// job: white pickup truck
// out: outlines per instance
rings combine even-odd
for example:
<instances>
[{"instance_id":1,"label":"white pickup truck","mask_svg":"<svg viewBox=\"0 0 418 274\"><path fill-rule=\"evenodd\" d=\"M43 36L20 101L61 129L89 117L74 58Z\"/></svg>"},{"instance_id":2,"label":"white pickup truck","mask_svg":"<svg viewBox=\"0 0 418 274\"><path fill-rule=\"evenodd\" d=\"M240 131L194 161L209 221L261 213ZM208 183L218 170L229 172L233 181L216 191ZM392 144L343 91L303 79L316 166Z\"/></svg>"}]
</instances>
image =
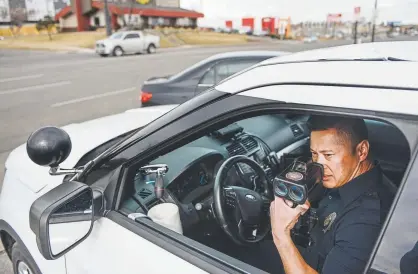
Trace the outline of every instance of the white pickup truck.
<instances>
[{"instance_id":1,"label":"white pickup truck","mask_svg":"<svg viewBox=\"0 0 418 274\"><path fill-rule=\"evenodd\" d=\"M110 55L117 56L121 56L125 54L140 53L144 53L146 52L150 54L156 52L156 49L160 47L160 37L158 36L147 33L144 31L123 31L115 33L103 40L96 41L95 49L96 53L102 56L106 56Z\"/></svg>"}]
</instances>

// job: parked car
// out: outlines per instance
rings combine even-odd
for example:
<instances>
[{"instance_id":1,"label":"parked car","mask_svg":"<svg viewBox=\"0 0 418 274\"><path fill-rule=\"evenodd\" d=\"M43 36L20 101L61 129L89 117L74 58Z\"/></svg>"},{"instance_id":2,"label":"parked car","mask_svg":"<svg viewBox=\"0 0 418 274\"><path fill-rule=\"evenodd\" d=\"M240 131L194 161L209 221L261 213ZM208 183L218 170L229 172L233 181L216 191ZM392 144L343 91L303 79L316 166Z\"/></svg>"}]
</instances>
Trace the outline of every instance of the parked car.
<instances>
[{"instance_id":1,"label":"parked car","mask_svg":"<svg viewBox=\"0 0 418 274\"><path fill-rule=\"evenodd\" d=\"M150 34L144 31L120 31L122 32L117 32L105 39L97 41L95 48L96 53L102 56L106 56L110 55L117 56L121 56L125 54L148 53L150 54L155 53L160 46L160 37L156 35Z\"/></svg>"},{"instance_id":2,"label":"parked car","mask_svg":"<svg viewBox=\"0 0 418 274\"><path fill-rule=\"evenodd\" d=\"M313 43L318 41L318 37L316 35L313 35L305 37L303 39L304 44L305 43Z\"/></svg>"},{"instance_id":3,"label":"parked car","mask_svg":"<svg viewBox=\"0 0 418 274\"><path fill-rule=\"evenodd\" d=\"M186 101L230 76L258 63L267 59L288 54L287 52L275 51L235 51L214 55L199 62L174 75L152 77L143 83L140 93L140 99L143 106L167 104L178 104Z\"/></svg>"},{"instance_id":4,"label":"parked car","mask_svg":"<svg viewBox=\"0 0 418 274\"><path fill-rule=\"evenodd\" d=\"M398 60L409 60L408 53L414 54L418 42L396 42L397 46L388 43L362 44L304 52L266 60L242 73L233 76L183 104L134 109L121 114L61 127L44 127L32 133L26 142L12 151L6 160L5 175L0 196L0 237L16 273L47 274L89 274L142 273L192 273L265 273L265 261L249 262L243 257L260 242L272 240L269 227L256 222L246 231L233 217L248 210L268 223L268 211L274 178L297 156L310 155L309 136L306 120L313 114L353 116L363 118L369 130L369 139L374 158L380 161L382 170L393 184L396 197L386 219L382 220L381 235L377 237L368 263L363 262L366 273L399 273L417 263L418 222L414 210L418 205L418 145L417 141L418 123L418 79L407 73L392 73L418 71L418 62L403 62ZM231 191L244 190L235 195L251 194L255 199L241 199L236 204ZM235 210L236 215L223 214L227 210Z\"/></svg>"}]
</instances>

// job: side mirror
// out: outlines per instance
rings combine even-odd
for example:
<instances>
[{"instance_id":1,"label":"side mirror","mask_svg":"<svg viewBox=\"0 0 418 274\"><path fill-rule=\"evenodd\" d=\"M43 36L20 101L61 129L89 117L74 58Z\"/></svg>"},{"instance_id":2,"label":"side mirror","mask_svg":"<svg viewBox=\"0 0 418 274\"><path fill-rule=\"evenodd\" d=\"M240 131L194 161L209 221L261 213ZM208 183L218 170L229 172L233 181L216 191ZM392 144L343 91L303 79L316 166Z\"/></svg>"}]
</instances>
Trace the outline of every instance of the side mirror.
<instances>
[{"instance_id":1,"label":"side mirror","mask_svg":"<svg viewBox=\"0 0 418 274\"><path fill-rule=\"evenodd\" d=\"M59 258L84 240L91 233L94 217L95 205L92 188L82 183L74 181L70 181L62 184L51 190L36 200L32 205L30 211L30 228L36 234L38 249L46 260L53 260Z\"/></svg>"}]
</instances>

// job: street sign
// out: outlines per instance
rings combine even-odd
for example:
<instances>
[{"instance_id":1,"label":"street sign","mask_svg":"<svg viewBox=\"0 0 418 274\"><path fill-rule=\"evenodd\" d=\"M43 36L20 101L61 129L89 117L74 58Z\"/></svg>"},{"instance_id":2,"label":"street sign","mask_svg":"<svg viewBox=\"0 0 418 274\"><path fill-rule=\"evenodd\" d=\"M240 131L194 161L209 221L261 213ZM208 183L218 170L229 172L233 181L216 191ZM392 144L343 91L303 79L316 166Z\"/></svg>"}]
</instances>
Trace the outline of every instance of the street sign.
<instances>
[{"instance_id":1,"label":"street sign","mask_svg":"<svg viewBox=\"0 0 418 274\"><path fill-rule=\"evenodd\" d=\"M355 7L354 10L354 21L359 21L360 17L361 8L359 7Z\"/></svg>"},{"instance_id":2,"label":"street sign","mask_svg":"<svg viewBox=\"0 0 418 274\"><path fill-rule=\"evenodd\" d=\"M327 22L341 22L342 14L340 13L336 14L328 14L327 17Z\"/></svg>"}]
</instances>

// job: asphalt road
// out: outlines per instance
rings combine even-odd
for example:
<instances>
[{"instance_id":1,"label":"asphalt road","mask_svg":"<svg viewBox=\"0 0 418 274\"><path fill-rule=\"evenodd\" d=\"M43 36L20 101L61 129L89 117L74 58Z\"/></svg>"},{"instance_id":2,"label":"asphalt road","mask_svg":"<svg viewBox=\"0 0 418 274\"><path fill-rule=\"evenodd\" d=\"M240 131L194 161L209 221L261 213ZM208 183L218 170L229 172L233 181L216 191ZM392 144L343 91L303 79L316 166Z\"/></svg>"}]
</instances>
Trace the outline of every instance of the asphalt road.
<instances>
[{"instance_id":1,"label":"asphalt road","mask_svg":"<svg viewBox=\"0 0 418 274\"><path fill-rule=\"evenodd\" d=\"M58 53L35 51L28 51L0 50L0 188L3 180L3 169L6 158L10 151L21 144L25 143L30 133L42 126L50 125L62 126L124 111L128 109L140 107L139 96L139 90L142 82L150 77L175 73L213 54L229 51L242 50L277 50L293 52L322 47L326 47L352 43L352 41L332 41L324 43L304 44L300 42L288 41L254 43L241 46L207 47L196 47L161 50L153 55L137 55L118 58L112 57L102 58L90 53ZM0 246L0 273L11 274L10 263Z\"/></svg>"}]
</instances>

